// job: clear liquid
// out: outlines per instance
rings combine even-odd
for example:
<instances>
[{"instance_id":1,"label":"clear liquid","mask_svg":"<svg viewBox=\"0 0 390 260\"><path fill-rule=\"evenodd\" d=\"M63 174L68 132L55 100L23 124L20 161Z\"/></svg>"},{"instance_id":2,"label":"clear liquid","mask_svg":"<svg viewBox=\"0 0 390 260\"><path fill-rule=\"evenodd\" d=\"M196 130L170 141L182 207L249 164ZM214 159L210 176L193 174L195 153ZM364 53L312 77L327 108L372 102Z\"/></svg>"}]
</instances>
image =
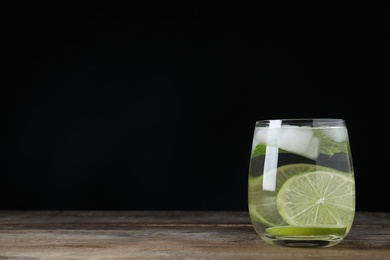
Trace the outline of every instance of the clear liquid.
<instances>
[{"instance_id":1,"label":"clear liquid","mask_svg":"<svg viewBox=\"0 0 390 260\"><path fill-rule=\"evenodd\" d=\"M355 205L355 189L354 182L347 183L348 187L343 187L343 189L349 190L353 193L347 203L347 207L354 210L345 212L343 211L337 212L343 220L342 225L346 227L346 231L342 233L310 234L290 234L286 235L282 234L271 234L266 231L267 228L281 226L294 226L294 224L289 223L279 214L278 203L277 199L279 191L285 182L293 176L301 173L297 172L287 176L272 170L287 165L292 165L303 164L314 169L325 167L347 175L353 178L353 167L349 144L348 136L345 128L335 127L330 128L310 128L309 131L314 130L315 134L320 136L320 142L316 142L318 153L309 153L298 147L296 152L294 147L288 144L281 145L294 151L288 151L278 148L275 149L276 144L272 140L270 144L258 140L267 140L270 135L270 131L255 131L254 142L249 170L248 193L248 197L249 211L253 226L258 235L269 244L294 247L327 247L335 245L341 242L349 232L353 222ZM259 153L256 149L257 145L268 147L263 151ZM340 131L347 136L341 140L338 140L337 135ZM313 219L313 223L304 224L309 226L319 226ZM321 133L324 129L328 135L324 137ZM328 141L327 136L337 137ZM318 222L321 224L332 225L334 223L326 223ZM312 149L308 144L308 150ZM299 214L305 214L303 211ZM268 148L270 145L272 149Z\"/></svg>"}]
</instances>

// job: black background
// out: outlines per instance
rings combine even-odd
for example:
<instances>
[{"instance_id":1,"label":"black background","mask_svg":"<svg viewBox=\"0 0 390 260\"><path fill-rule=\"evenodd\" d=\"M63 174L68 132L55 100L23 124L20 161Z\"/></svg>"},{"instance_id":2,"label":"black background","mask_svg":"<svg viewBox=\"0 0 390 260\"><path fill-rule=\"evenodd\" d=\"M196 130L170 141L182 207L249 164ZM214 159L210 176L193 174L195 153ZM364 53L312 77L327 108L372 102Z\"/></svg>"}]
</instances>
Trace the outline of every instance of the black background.
<instances>
[{"instance_id":1,"label":"black background","mask_svg":"<svg viewBox=\"0 0 390 260\"><path fill-rule=\"evenodd\" d=\"M387 156L389 132L387 126L389 34L389 13L387 7L373 1L340 2L336 3L305 1L266 1L272 5L254 1L168 1L136 3L124 5L112 3L44 4L16 2L1 6L0 15L1 22L0 163L0 209L177 210L247 210L247 176L254 123L260 119L298 117L327 117L344 118L349 129L357 187L357 209L361 211L390 211Z\"/></svg>"}]
</instances>

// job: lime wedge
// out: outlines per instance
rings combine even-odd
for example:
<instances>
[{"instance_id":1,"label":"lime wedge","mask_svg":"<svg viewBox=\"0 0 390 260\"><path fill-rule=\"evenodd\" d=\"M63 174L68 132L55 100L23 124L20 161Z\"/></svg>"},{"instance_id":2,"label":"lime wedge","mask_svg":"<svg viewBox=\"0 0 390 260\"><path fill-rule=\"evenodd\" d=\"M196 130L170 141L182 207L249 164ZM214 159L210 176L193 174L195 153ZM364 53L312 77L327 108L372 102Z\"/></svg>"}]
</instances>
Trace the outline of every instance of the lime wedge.
<instances>
[{"instance_id":1,"label":"lime wedge","mask_svg":"<svg viewBox=\"0 0 390 260\"><path fill-rule=\"evenodd\" d=\"M319 170L293 176L284 183L277 196L277 206L279 213L289 225L298 226L314 225L315 226L322 225L345 226L349 227L352 225L355 208L355 185L353 175L351 174Z\"/></svg>"},{"instance_id":2,"label":"lime wedge","mask_svg":"<svg viewBox=\"0 0 390 260\"><path fill-rule=\"evenodd\" d=\"M347 228L347 227L324 226L281 226L279 227L271 227L266 229L266 232L273 235L286 236L320 236L327 235L344 236L346 232Z\"/></svg>"},{"instance_id":3,"label":"lime wedge","mask_svg":"<svg viewBox=\"0 0 390 260\"><path fill-rule=\"evenodd\" d=\"M277 226L286 225L286 223L278 211L276 202L277 198L277 193L284 183L292 176L303 173L317 171L319 170L324 171L333 170L324 167L312 164L291 164L283 166L277 168L276 186L275 191L269 191L263 190L263 175L256 177L249 176L248 187L248 206L251 219L269 226Z\"/></svg>"}]
</instances>

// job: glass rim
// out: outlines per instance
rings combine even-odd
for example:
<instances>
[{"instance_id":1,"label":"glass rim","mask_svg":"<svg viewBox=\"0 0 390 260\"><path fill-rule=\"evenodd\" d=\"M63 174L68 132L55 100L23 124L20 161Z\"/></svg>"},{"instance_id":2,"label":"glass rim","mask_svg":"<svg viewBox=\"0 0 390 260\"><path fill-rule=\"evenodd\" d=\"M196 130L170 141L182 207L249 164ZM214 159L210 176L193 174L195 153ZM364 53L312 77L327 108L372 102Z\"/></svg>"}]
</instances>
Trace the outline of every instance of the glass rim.
<instances>
[{"instance_id":1,"label":"glass rim","mask_svg":"<svg viewBox=\"0 0 390 260\"><path fill-rule=\"evenodd\" d=\"M307 117L308 118L295 118L265 119L257 120L256 122L256 126L260 125L263 126L272 126L277 127L281 125L287 125L308 126L345 126L346 124L345 119L339 118L325 118L315 117L311 118Z\"/></svg>"}]
</instances>

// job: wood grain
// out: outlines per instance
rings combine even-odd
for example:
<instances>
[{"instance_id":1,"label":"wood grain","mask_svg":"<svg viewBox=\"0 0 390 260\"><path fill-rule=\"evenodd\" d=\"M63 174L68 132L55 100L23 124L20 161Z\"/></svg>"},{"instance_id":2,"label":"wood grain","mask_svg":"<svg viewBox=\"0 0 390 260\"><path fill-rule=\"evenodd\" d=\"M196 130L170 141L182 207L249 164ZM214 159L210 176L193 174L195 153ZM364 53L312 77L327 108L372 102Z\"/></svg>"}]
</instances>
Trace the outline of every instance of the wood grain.
<instances>
[{"instance_id":1,"label":"wood grain","mask_svg":"<svg viewBox=\"0 0 390 260\"><path fill-rule=\"evenodd\" d=\"M162 211L0 211L0 259L390 259L390 213L370 212L357 212L354 224L347 238L338 245L328 248L283 248L269 245L261 240L252 227L247 212Z\"/></svg>"}]
</instances>

